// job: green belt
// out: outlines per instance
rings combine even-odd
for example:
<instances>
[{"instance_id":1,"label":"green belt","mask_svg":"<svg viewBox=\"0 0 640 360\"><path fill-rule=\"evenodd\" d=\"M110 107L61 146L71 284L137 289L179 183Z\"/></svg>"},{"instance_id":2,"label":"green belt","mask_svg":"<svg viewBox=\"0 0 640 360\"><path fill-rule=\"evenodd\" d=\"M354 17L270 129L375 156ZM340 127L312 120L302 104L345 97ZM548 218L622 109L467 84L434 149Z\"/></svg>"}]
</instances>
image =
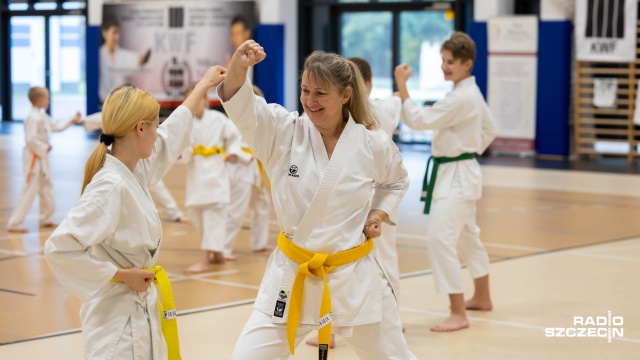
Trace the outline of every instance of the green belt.
<instances>
[{"instance_id":1,"label":"green belt","mask_svg":"<svg viewBox=\"0 0 640 360\"><path fill-rule=\"evenodd\" d=\"M464 153L456 157L431 157L429 158L425 172L421 197L421 201L425 201L424 214L429 214L431 205L433 192L437 176L439 164L441 164L465 160L471 160L475 158L474 153ZM431 173L429 176L429 165L433 163Z\"/></svg>"}]
</instances>

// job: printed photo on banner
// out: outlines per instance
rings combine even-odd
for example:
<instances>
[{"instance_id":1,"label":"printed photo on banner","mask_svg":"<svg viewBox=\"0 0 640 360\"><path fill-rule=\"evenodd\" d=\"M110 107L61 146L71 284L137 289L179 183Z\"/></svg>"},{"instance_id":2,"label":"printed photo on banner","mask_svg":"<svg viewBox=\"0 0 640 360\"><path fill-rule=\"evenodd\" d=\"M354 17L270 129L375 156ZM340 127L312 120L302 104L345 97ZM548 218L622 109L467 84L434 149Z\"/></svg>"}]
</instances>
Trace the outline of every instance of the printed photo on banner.
<instances>
[{"instance_id":1,"label":"printed photo on banner","mask_svg":"<svg viewBox=\"0 0 640 360\"><path fill-rule=\"evenodd\" d=\"M255 3L251 1L212 2L188 1L186 2L126 2L108 3L103 5L102 30L103 44L100 48L99 96L102 103L112 89L127 84L136 86L149 92L160 101L182 100L182 92L188 84L199 79L211 65L225 65L227 54L232 54L235 50L231 41L232 21L236 19L242 19L243 28L253 29L256 21Z\"/></svg>"}]
</instances>

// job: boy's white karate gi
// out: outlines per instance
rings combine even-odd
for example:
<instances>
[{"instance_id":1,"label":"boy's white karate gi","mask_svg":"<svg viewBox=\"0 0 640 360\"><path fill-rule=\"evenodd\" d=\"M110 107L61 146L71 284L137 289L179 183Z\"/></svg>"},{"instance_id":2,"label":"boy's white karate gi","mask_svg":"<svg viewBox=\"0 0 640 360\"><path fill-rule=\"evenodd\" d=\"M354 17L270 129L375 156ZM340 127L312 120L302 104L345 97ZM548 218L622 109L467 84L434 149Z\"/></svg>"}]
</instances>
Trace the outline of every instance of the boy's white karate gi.
<instances>
[{"instance_id":1,"label":"boy's white karate gi","mask_svg":"<svg viewBox=\"0 0 640 360\"><path fill-rule=\"evenodd\" d=\"M400 277L398 260L397 241L397 226L391 226L383 222L381 236L376 239L376 244L387 275L396 297L399 302L400 294ZM371 109L378 119L380 124L380 129L384 131L388 136L390 140L398 125L400 119L402 107L402 99L396 95L389 98L377 99L370 99ZM398 209L397 207L392 210L392 218L397 218Z\"/></svg>"},{"instance_id":2,"label":"boy's white karate gi","mask_svg":"<svg viewBox=\"0 0 640 360\"><path fill-rule=\"evenodd\" d=\"M480 229L476 224L476 202L482 195L482 176L480 167L476 159L470 159L441 164L438 170L427 234L429 251L437 291L441 293L454 294L464 293L461 266L456 246L465 260L473 278L483 277L489 273L489 261L487 253L479 238ZM451 92L431 107L421 108L410 98L403 102L402 119L411 128L417 130L433 129L432 157L456 157L465 153L482 154L497 135L497 126L475 81L475 77L471 76L460 81Z\"/></svg>"},{"instance_id":3,"label":"boy's white karate gi","mask_svg":"<svg viewBox=\"0 0 640 360\"><path fill-rule=\"evenodd\" d=\"M22 193L8 222L7 229L14 229L20 228L36 196L39 196L39 207L40 213L39 222L41 226L51 222L51 217L55 211L55 203L48 156L49 149L50 133L63 131L73 124L73 119L57 123L53 121L49 115L37 107L33 107L30 113L24 121L25 139L25 146L23 150L23 165L24 173Z\"/></svg>"},{"instance_id":4,"label":"boy's white karate gi","mask_svg":"<svg viewBox=\"0 0 640 360\"><path fill-rule=\"evenodd\" d=\"M228 165L229 171L231 196L227 216L227 233L224 253L229 256L233 251L236 239L245 219L247 211L251 208L250 249L254 251L262 250L267 247L271 204L271 196L267 177L264 170L260 171L257 159L250 152L248 145L242 140L241 144L243 151L238 155L239 159L237 163Z\"/></svg>"},{"instance_id":5,"label":"boy's white karate gi","mask_svg":"<svg viewBox=\"0 0 640 360\"><path fill-rule=\"evenodd\" d=\"M271 181L274 205L281 230L293 243L315 252L330 254L356 247L365 242L363 227L370 208L383 210L391 215L408 187L407 173L402 164L402 158L396 147L382 131L371 131L349 119L329 160L320 134L310 120L275 104L266 104L263 98L253 95L251 84L248 79L232 99L223 103L226 112L238 127L244 138L265 166ZM380 264L378 253L375 248L368 255L335 269L327 275L332 304L332 330L344 336L362 359L413 359L401 331L401 324L392 290ZM282 318L273 314L278 300L286 302L299 266L277 248L270 257L251 316L235 347L232 359L286 359L289 353L286 337L286 323L290 306L285 306ZM304 298L296 342L302 340L313 328L317 328L323 283L321 279L308 277L305 281ZM391 217L388 221L393 224L396 219ZM374 186L376 190L375 196L371 196Z\"/></svg>"},{"instance_id":6,"label":"boy's white karate gi","mask_svg":"<svg viewBox=\"0 0 640 360\"><path fill-rule=\"evenodd\" d=\"M190 145L183 155L188 167L187 176L185 205L188 209L189 215L201 238L201 249L210 251L223 252L226 238L227 206L230 200L229 170L224 157L233 154L238 155L241 151L240 134L226 116L220 112L212 110L205 110L201 119L195 119L191 136ZM208 155L198 154L198 148L217 149L223 151Z\"/></svg>"},{"instance_id":7,"label":"boy's white karate gi","mask_svg":"<svg viewBox=\"0 0 640 360\"><path fill-rule=\"evenodd\" d=\"M159 182L150 186L149 190L161 216L163 216L171 220L176 220L182 217L183 214L169 190L161 179ZM86 117L83 122L86 132L92 132L102 130L102 112L97 112Z\"/></svg>"},{"instance_id":8,"label":"boy's white karate gi","mask_svg":"<svg viewBox=\"0 0 640 360\"><path fill-rule=\"evenodd\" d=\"M110 281L119 268L152 268L156 263L162 238L162 226L148 189L150 185L160 180L188 145L193 116L187 107L179 106L158 129L158 136L151 157L139 161L133 173L118 159L108 154L103 167L98 171L86 188L78 203L70 211L45 244L45 256L56 278L72 293L83 301L81 312L83 339L86 359L147 359L160 360L167 359L167 349L161 329L157 303L157 294L155 286L150 286L146 292L136 292L124 283Z\"/></svg>"}]
</instances>

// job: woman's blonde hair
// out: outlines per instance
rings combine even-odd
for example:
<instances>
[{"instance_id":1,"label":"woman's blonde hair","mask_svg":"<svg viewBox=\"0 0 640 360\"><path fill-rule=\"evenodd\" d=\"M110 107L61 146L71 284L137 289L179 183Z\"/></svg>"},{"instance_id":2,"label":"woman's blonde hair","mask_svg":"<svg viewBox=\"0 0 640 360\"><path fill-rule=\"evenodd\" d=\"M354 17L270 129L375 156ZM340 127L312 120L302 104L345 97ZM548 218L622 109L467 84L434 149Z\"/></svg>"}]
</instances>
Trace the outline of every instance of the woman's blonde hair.
<instances>
[{"instance_id":1,"label":"woman's blonde hair","mask_svg":"<svg viewBox=\"0 0 640 360\"><path fill-rule=\"evenodd\" d=\"M84 174L84 181L82 187L82 193L95 174L101 169L104 164L110 141L102 142L102 138L109 138L114 142L131 132L139 121L143 121L147 123L153 122L158 116L160 107L156 100L147 92L132 86L124 86L112 91L103 104L102 119L102 132L101 141L86 162Z\"/></svg>"},{"instance_id":2,"label":"woman's blonde hair","mask_svg":"<svg viewBox=\"0 0 640 360\"><path fill-rule=\"evenodd\" d=\"M319 82L323 87L332 88L336 87L339 92L343 91L348 87L352 87L352 94L350 98L343 106L342 112L344 118L348 118L347 112L350 113L355 122L364 125L367 129L372 130L378 128L378 121L371 109L368 99L368 94L360 71L354 63L334 53L329 53L322 51L315 51L306 58L303 68L303 74L306 70L308 76Z\"/></svg>"}]
</instances>

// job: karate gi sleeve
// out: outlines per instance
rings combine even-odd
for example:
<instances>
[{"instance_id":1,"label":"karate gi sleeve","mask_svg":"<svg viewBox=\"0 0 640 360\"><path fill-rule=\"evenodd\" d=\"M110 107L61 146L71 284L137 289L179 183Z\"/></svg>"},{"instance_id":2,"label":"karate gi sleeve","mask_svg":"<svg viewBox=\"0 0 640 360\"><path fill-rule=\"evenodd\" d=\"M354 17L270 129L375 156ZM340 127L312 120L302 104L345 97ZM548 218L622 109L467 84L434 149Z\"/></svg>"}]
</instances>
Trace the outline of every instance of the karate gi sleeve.
<instances>
[{"instance_id":1,"label":"karate gi sleeve","mask_svg":"<svg viewBox=\"0 0 640 360\"><path fill-rule=\"evenodd\" d=\"M180 106L160 125L157 132L158 136L151 155L148 159L144 159L139 162L136 167L136 175L142 177L143 181L147 186L151 186L161 180L166 173L183 153L188 146L193 125L193 116L188 108L184 106Z\"/></svg>"},{"instance_id":2,"label":"karate gi sleeve","mask_svg":"<svg viewBox=\"0 0 640 360\"><path fill-rule=\"evenodd\" d=\"M376 178L374 181L374 194L372 199L371 210L376 209L384 211L390 216L385 222L391 225L396 225L397 219L391 217L395 212L393 211L399 204L408 189L409 185L408 173L403 164L402 157L397 147L384 132L379 131L374 135L380 139L373 144L376 148L374 161Z\"/></svg>"},{"instance_id":3,"label":"karate gi sleeve","mask_svg":"<svg viewBox=\"0 0 640 360\"><path fill-rule=\"evenodd\" d=\"M401 116L405 125L414 130L420 131L423 130L436 130L454 126L464 107L456 94L452 92L430 107L421 108L410 98L405 100L402 106L402 112Z\"/></svg>"},{"instance_id":4,"label":"karate gi sleeve","mask_svg":"<svg viewBox=\"0 0 640 360\"><path fill-rule=\"evenodd\" d=\"M498 130L497 124L494 119L487 105L485 103L482 113L482 124L481 145L481 149L480 154L482 154L489 146L495 138L497 136Z\"/></svg>"},{"instance_id":5,"label":"karate gi sleeve","mask_svg":"<svg viewBox=\"0 0 640 360\"><path fill-rule=\"evenodd\" d=\"M50 122L51 126L51 131L54 132L60 132L68 128L73 124L72 120L74 119L70 118L69 119L64 121L56 122L50 117L47 114L46 119L46 120Z\"/></svg>"},{"instance_id":6,"label":"karate gi sleeve","mask_svg":"<svg viewBox=\"0 0 640 360\"><path fill-rule=\"evenodd\" d=\"M101 260L92 255L90 247L107 240L115 231L115 222L107 211L92 202L81 200L67 215L64 220L45 243L44 255L53 273L65 288L84 302L91 300L102 288L108 284L117 271L117 266L112 263ZM119 205L115 197L110 197L110 203L116 202L115 206Z\"/></svg>"},{"instance_id":7,"label":"karate gi sleeve","mask_svg":"<svg viewBox=\"0 0 640 360\"><path fill-rule=\"evenodd\" d=\"M280 143L282 134L278 132L288 124L292 124L295 119L285 108L277 104L267 104L264 99L254 94L251 82L247 79L244 84L232 98L225 102L223 102L223 106L228 116L238 128L244 139L255 154L258 159L264 163L268 163L272 158L276 144ZM224 82L217 87L218 95L221 99L221 92Z\"/></svg>"},{"instance_id":8,"label":"karate gi sleeve","mask_svg":"<svg viewBox=\"0 0 640 360\"><path fill-rule=\"evenodd\" d=\"M237 155L240 161L245 162L246 155L250 156L249 154L245 153L242 149L243 140L241 135L237 128L228 120L224 123L225 125L224 133L225 151L228 155L229 154Z\"/></svg>"}]
</instances>

